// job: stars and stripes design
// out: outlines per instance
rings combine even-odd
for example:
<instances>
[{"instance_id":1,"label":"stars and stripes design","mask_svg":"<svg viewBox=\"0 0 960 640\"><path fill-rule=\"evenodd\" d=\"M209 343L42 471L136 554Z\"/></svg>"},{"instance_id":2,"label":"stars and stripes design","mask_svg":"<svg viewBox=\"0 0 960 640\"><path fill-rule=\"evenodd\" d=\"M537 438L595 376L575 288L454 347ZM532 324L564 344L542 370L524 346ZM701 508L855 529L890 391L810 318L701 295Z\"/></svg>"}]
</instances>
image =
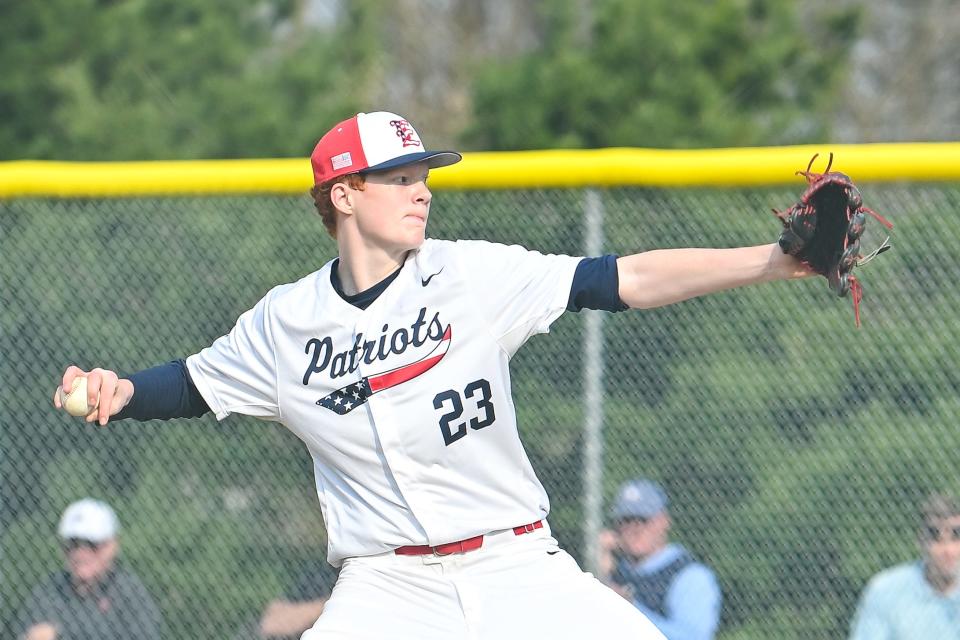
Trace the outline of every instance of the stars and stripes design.
<instances>
[{"instance_id":1,"label":"stars and stripes design","mask_svg":"<svg viewBox=\"0 0 960 640\"><path fill-rule=\"evenodd\" d=\"M354 408L364 403L371 393L367 377L361 380L335 391L321 399L315 403L331 410L340 415L343 415L349 412Z\"/></svg>"},{"instance_id":2,"label":"stars and stripes design","mask_svg":"<svg viewBox=\"0 0 960 640\"><path fill-rule=\"evenodd\" d=\"M385 372L365 377L344 387L340 388L317 401L317 405L324 407L340 415L345 415L357 407L363 405L370 396L380 391L393 387L410 380L429 370L443 358L449 348L452 332L448 324L440 341L431 352L419 360Z\"/></svg>"}]
</instances>

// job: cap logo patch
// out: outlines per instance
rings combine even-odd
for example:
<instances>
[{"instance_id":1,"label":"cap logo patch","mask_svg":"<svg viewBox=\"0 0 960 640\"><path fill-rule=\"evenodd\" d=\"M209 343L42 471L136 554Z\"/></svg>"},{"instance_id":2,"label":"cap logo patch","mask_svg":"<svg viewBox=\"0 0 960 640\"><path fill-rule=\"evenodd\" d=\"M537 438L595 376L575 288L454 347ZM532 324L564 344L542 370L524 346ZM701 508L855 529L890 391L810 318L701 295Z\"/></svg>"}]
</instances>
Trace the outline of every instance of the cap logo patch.
<instances>
[{"instance_id":1,"label":"cap logo patch","mask_svg":"<svg viewBox=\"0 0 960 640\"><path fill-rule=\"evenodd\" d=\"M401 139L403 147L421 147L422 145L411 125L405 120L399 119L401 120L391 120L389 124L395 128L397 136Z\"/></svg>"},{"instance_id":2,"label":"cap logo patch","mask_svg":"<svg viewBox=\"0 0 960 640\"><path fill-rule=\"evenodd\" d=\"M345 152L332 157L331 159L333 170L339 170L343 168L351 166L353 164L351 154L350 152Z\"/></svg>"}]
</instances>

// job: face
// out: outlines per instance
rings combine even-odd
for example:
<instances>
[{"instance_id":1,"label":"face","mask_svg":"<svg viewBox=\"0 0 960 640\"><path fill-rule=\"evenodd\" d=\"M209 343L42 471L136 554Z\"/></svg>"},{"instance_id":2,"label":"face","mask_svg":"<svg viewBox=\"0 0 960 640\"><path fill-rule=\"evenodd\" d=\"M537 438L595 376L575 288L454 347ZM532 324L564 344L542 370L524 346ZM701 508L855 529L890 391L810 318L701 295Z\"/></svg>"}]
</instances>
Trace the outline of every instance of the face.
<instances>
[{"instance_id":1,"label":"face","mask_svg":"<svg viewBox=\"0 0 960 640\"><path fill-rule=\"evenodd\" d=\"M922 542L927 560L928 570L931 576L951 584L956 581L960 572L960 515L930 523L922 532Z\"/></svg>"},{"instance_id":2,"label":"face","mask_svg":"<svg viewBox=\"0 0 960 640\"><path fill-rule=\"evenodd\" d=\"M670 525L669 515L662 512L648 519L632 518L622 520L616 525L622 551L635 558L643 558L649 556L663 548L667 543L667 535Z\"/></svg>"},{"instance_id":3,"label":"face","mask_svg":"<svg viewBox=\"0 0 960 640\"><path fill-rule=\"evenodd\" d=\"M361 191L346 187L356 224L361 236L368 246L391 250L404 251L417 248L423 243L432 195L427 185L429 170L425 161L386 171L367 174L366 183Z\"/></svg>"},{"instance_id":4,"label":"face","mask_svg":"<svg viewBox=\"0 0 960 640\"><path fill-rule=\"evenodd\" d=\"M100 543L94 543L87 541L75 539L71 539L63 542L67 568L75 582L86 584L94 583L111 568L118 548L116 540L110 540Z\"/></svg>"}]
</instances>

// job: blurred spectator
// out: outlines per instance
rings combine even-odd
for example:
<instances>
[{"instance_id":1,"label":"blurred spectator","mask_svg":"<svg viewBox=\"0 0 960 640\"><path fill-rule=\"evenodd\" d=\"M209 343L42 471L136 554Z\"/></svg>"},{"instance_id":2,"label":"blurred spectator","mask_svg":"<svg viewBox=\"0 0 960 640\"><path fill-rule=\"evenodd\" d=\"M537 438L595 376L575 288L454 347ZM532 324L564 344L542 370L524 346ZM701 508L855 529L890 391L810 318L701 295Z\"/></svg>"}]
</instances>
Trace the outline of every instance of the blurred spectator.
<instances>
[{"instance_id":1,"label":"blurred spectator","mask_svg":"<svg viewBox=\"0 0 960 640\"><path fill-rule=\"evenodd\" d=\"M104 502L87 498L69 505L59 522L58 533L65 558L66 569L54 574L34 589L19 615L16 631L26 640L107 640L134 639L151 640L160 638L161 617L158 608L139 579L133 574L118 564L119 543L118 539L119 523L114 510Z\"/></svg>"},{"instance_id":2,"label":"blurred spectator","mask_svg":"<svg viewBox=\"0 0 960 640\"><path fill-rule=\"evenodd\" d=\"M919 540L922 555L921 559L884 570L869 581L861 597L851 628L851 640L945 640L960 639L960 590L958 586L958 572L960 568L960 503L952 496L933 494L921 506Z\"/></svg>"},{"instance_id":3,"label":"blurred spectator","mask_svg":"<svg viewBox=\"0 0 960 640\"><path fill-rule=\"evenodd\" d=\"M307 565L293 587L281 597L273 600L266 605L259 619L249 624L235 636L234 640L268 640L296 639L316 622L319 617L336 581L337 574L335 569L323 560L317 560Z\"/></svg>"},{"instance_id":4,"label":"blurred spectator","mask_svg":"<svg viewBox=\"0 0 960 640\"><path fill-rule=\"evenodd\" d=\"M622 485L611 511L611 517L614 529L601 533L600 545L602 555L600 565L601 579L630 601L653 622L668 640L708 640L713 638L719 623L721 604L721 592L713 571L698 561L681 545L668 542L671 519L667 511L668 499L663 489L652 481L641 478Z\"/></svg>"}]
</instances>

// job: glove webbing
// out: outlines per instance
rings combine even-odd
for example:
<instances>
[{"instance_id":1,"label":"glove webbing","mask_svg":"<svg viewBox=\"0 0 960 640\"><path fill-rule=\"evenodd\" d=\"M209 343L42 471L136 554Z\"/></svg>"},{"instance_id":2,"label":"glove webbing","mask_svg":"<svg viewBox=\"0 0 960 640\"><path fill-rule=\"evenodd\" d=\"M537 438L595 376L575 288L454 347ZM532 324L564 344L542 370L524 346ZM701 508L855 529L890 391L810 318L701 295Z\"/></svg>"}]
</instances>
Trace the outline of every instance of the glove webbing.
<instances>
[{"instance_id":1,"label":"glove webbing","mask_svg":"<svg viewBox=\"0 0 960 640\"><path fill-rule=\"evenodd\" d=\"M854 309L856 326L860 328L860 305L863 295L863 288L859 281L853 274L848 272L846 279L846 288L842 282L838 282L838 294L843 296L849 289ZM796 174L804 177L810 185L829 178L829 173L832 166L833 156L831 151L827 166L823 173L815 173L811 171L812 166L819 154L815 154L811 159L805 171L797 171ZM892 229L893 224L876 212L867 207L863 206L857 193L856 202L850 203L854 206L847 208L847 215L848 225L853 213L861 211L871 216L888 229ZM881 253L891 248L889 241L889 235L878 248L866 257L859 257L854 264L858 266L865 264ZM843 245L844 252L848 248L850 241L849 235L845 234ZM802 201L807 204L805 195ZM839 278L843 278L843 274L838 274Z\"/></svg>"}]
</instances>

